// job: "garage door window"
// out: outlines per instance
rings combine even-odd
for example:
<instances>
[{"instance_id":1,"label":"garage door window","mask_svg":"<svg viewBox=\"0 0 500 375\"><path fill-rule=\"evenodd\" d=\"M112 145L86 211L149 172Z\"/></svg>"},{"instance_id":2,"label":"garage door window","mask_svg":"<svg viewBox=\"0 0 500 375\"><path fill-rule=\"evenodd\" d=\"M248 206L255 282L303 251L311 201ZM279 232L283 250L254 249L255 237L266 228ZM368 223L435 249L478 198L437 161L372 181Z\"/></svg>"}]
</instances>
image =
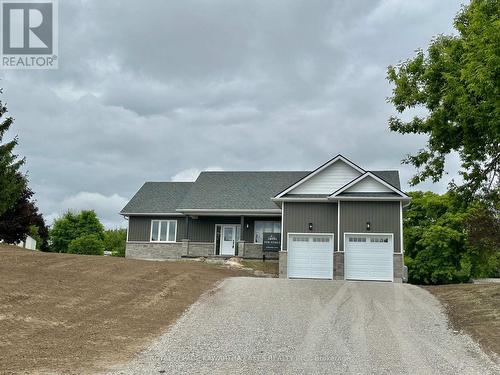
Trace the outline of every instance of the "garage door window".
<instances>
[{"instance_id":1,"label":"garage door window","mask_svg":"<svg viewBox=\"0 0 500 375\"><path fill-rule=\"evenodd\" d=\"M330 242L330 237L313 237L313 242L323 242L327 243Z\"/></svg>"},{"instance_id":2,"label":"garage door window","mask_svg":"<svg viewBox=\"0 0 500 375\"><path fill-rule=\"evenodd\" d=\"M366 242L366 237L349 237L349 242Z\"/></svg>"},{"instance_id":3,"label":"garage door window","mask_svg":"<svg viewBox=\"0 0 500 375\"><path fill-rule=\"evenodd\" d=\"M388 243L389 239L388 237L371 237L370 240L371 243L380 243L385 242L383 243Z\"/></svg>"},{"instance_id":4,"label":"garage door window","mask_svg":"<svg viewBox=\"0 0 500 375\"><path fill-rule=\"evenodd\" d=\"M309 238L307 237L292 237L292 241L295 242L308 242L309 240Z\"/></svg>"}]
</instances>

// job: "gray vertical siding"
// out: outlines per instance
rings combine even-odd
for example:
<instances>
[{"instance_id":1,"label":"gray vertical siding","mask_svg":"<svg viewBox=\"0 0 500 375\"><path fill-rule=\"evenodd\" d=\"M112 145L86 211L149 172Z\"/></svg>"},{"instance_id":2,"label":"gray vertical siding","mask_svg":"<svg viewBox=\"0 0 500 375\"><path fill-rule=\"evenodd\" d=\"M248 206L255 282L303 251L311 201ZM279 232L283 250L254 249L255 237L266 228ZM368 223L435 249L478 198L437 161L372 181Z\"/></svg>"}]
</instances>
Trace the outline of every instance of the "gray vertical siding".
<instances>
[{"instance_id":1,"label":"gray vertical siding","mask_svg":"<svg viewBox=\"0 0 500 375\"><path fill-rule=\"evenodd\" d=\"M344 248L343 239L345 232L364 233L394 233L394 252L400 252L400 201L376 201L360 202L342 201L340 204L341 221L340 226L341 233L340 240L340 250ZM366 222L370 222L371 230L367 232L366 227Z\"/></svg>"},{"instance_id":2,"label":"gray vertical siding","mask_svg":"<svg viewBox=\"0 0 500 375\"><path fill-rule=\"evenodd\" d=\"M185 231L185 217L160 217L156 216L152 217L146 216L130 216L128 221L129 225L128 232L128 241L135 242L150 242L151 226L151 220L177 220L177 236L176 241L180 241L183 239Z\"/></svg>"},{"instance_id":3,"label":"gray vertical siding","mask_svg":"<svg viewBox=\"0 0 500 375\"><path fill-rule=\"evenodd\" d=\"M287 250L287 233L335 233L334 248L337 249L337 232L338 226L337 222L338 218L337 203L324 203L302 202L285 202L284 219L283 249ZM313 222L313 231L309 230L308 224Z\"/></svg>"},{"instance_id":4,"label":"gray vertical siding","mask_svg":"<svg viewBox=\"0 0 500 375\"><path fill-rule=\"evenodd\" d=\"M190 217L189 220L189 240L196 242L213 242L215 233L215 224L241 224L241 216L228 217L218 216L200 216L195 219ZM186 217L165 217L131 216L129 219L129 241L133 242L137 241L144 242L150 242L151 220L177 220L177 241L182 241L186 236ZM241 233L241 239L247 242L253 243L254 239L254 229L255 221L280 221L281 217L244 217L244 224ZM248 223L249 228L245 228Z\"/></svg>"},{"instance_id":5,"label":"gray vertical siding","mask_svg":"<svg viewBox=\"0 0 500 375\"><path fill-rule=\"evenodd\" d=\"M277 221L281 222L281 218L280 216L276 217L255 217L251 216L253 217L244 217L244 227L242 231L242 235L241 238L246 242L253 243L254 241L254 237L255 221ZM248 230L246 227L247 223L249 226Z\"/></svg>"},{"instance_id":6,"label":"gray vertical siding","mask_svg":"<svg viewBox=\"0 0 500 375\"><path fill-rule=\"evenodd\" d=\"M240 224L240 217L212 217L200 216L195 219L189 218L189 240L196 242L214 242L215 230L215 224Z\"/></svg>"}]
</instances>

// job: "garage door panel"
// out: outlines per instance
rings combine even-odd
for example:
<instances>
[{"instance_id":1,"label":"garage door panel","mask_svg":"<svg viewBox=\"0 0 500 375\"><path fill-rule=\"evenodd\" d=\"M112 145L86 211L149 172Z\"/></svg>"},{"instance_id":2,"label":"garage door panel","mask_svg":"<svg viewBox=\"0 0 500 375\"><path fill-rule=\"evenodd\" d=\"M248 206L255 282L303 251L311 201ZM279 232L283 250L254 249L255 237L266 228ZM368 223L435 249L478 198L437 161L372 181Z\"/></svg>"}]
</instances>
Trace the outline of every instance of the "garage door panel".
<instances>
[{"instance_id":1,"label":"garage door panel","mask_svg":"<svg viewBox=\"0 0 500 375\"><path fill-rule=\"evenodd\" d=\"M392 236L386 235L372 235L352 234L346 235L345 258L346 279L361 280L368 280L389 281L393 281L393 245Z\"/></svg>"},{"instance_id":2,"label":"garage door panel","mask_svg":"<svg viewBox=\"0 0 500 375\"><path fill-rule=\"evenodd\" d=\"M288 244L289 244L288 255L288 277L293 278L308 278L329 279L333 278L333 235L307 234L290 234Z\"/></svg>"}]
</instances>

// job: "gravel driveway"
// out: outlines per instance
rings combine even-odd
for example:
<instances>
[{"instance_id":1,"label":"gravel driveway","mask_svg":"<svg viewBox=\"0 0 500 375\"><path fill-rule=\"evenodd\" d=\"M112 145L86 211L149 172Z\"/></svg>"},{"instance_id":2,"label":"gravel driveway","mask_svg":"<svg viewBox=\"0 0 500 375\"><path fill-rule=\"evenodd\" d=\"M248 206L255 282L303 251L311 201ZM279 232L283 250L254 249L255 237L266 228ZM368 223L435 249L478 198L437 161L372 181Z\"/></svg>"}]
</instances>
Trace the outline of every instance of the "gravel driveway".
<instances>
[{"instance_id":1,"label":"gravel driveway","mask_svg":"<svg viewBox=\"0 0 500 375\"><path fill-rule=\"evenodd\" d=\"M500 367L490 360L468 336L454 333L448 329L446 320L436 299L427 292L417 287L404 284L333 281L232 278L224 281L216 291L204 296L156 342L131 362L118 369L114 374L200 373L205 374L268 374L272 373L351 374L500 374Z\"/></svg>"}]
</instances>

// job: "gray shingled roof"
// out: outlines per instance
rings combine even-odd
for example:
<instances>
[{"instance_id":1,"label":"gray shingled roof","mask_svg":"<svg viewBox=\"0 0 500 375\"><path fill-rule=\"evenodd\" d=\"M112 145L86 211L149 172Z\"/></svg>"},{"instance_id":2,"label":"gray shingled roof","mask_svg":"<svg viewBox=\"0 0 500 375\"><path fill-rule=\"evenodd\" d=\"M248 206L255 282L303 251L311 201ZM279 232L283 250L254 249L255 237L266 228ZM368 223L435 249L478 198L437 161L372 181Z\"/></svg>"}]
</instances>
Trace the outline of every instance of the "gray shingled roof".
<instances>
[{"instance_id":1,"label":"gray shingled roof","mask_svg":"<svg viewBox=\"0 0 500 375\"><path fill-rule=\"evenodd\" d=\"M401 189L399 176L399 172L395 170L391 170L387 171L369 171L374 174L378 177L384 180L393 186L400 190Z\"/></svg>"},{"instance_id":2,"label":"gray shingled roof","mask_svg":"<svg viewBox=\"0 0 500 375\"><path fill-rule=\"evenodd\" d=\"M179 202L182 200L193 184L193 182L146 182L133 197L125 207L121 211L122 214L133 213L175 213Z\"/></svg>"},{"instance_id":3,"label":"gray shingled roof","mask_svg":"<svg viewBox=\"0 0 500 375\"><path fill-rule=\"evenodd\" d=\"M277 194L295 183L311 172L305 171L271 171L269 172L202 172L195 182L146 182L122 210L121 214L145 214L176 213L176 209L238 209L242 210L255 209L274 209L279 207L270 199ZM398 171L370 171L395 187L400 189L399 176Z\"/></svg>"},{"instance_id":4,"label":"gray shingled roof","mask_svg":"<svg viewBox=\"0 0 500 375\"><path fill-rule=\"evenodd\" d=\"M194 184L192 188L179 205L178 209L274 209L279 207L270 198L302 178L310 172L274 172L202 172Z\"/></svg>"}]
</instances>

